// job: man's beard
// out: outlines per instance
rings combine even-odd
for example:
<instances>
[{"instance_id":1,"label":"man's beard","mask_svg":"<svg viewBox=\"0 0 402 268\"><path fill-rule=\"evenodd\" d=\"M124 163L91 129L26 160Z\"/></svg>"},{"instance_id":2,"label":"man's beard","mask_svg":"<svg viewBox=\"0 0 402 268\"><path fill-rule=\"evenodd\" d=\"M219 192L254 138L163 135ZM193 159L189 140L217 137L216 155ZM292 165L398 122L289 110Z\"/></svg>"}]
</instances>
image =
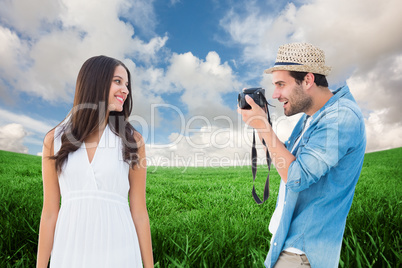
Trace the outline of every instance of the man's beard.
<instances>
[{"instance_id":1,"label":"man's beard","mask_svg":"<svg viewBox=\"0 0 402 268\"><path fill-rule=\"evenodd\" d=\"M293 91L289 97L288 102L288 109L284 111L284 112L286 116L290 116L294 115L298 113L305 112L312 106L312 98L304 92L302 86L300 85L296 85L293 90Z\"/></svg>"}]
</instances>

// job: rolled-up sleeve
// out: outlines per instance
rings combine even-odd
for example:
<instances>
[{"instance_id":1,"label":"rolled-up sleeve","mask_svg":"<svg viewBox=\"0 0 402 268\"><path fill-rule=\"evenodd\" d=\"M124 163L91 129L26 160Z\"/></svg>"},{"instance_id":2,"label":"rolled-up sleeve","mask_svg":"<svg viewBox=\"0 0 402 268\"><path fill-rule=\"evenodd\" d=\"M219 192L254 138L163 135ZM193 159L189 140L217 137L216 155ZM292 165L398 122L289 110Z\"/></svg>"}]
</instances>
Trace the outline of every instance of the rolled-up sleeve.
<instances>
[{"instance_id":1,"label":"rolled-up sleeve","mask_svg":"<svg viewBox=\"0 0 402 268\"><path fill-rule=\"evenodd\" d=\"M332 167L336 166L341 158L357 145L363 135L362 130L362 120L353 110L344 106L342 107L331 107L330 111L325 111L317 123L311 126L311 130L306 132L307 135L303 136L296 155L296 160L289 165L286 187L293 192L299 192L309 187L320 180Z\"/></svg>"}]
</instances>

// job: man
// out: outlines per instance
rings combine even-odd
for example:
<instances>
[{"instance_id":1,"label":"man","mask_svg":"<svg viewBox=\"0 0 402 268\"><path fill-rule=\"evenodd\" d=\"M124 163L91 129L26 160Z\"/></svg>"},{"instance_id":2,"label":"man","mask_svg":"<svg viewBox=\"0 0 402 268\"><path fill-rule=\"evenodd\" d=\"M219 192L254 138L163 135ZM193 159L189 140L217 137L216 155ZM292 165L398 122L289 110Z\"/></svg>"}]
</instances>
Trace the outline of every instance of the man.
<instances>
[{"instance_id":1,"label":"man","mask_svg":"<svg viewBox=\"0 0 402 268\"><path fill-rule=\"evenodd\" d=\"M325 65L325 56L322 50L310 44L302 43L285 44L279 48L275 66L266 70L265 73L271 73L275 89L272 97L282 102L285 115L289 116L299 113L304 113L294 129L289 139L283 145L279 140L268 123L266 113L248 96L246 100L252 108L251 110L238 110L247 124L257 130L260 138L265 140L274 164L281 178L280 188L276 208L269 225L272 238L269 252L265 262L266 267L311 267L315 268L338 267L343 235L347 216L350 209L356 184L361 171L365 151L366 141L364 122L361 112L346 85L331 93L326 78L331 69Z\"/></svg>"}]
</instances>

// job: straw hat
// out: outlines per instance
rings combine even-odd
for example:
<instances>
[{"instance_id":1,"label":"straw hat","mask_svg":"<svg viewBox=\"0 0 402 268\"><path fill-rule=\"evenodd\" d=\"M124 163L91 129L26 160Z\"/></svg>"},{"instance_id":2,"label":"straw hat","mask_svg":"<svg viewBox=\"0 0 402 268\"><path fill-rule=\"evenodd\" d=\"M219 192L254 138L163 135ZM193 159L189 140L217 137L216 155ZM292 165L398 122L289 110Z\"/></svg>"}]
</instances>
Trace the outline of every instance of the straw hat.
<instances>
[{"instance_id":1,"label":"straw hat","mask_svg":"<svg viewBox=\"0 0 402 268\"><path fill-rule=\"evenodd\" d=\"M272 67L264 71L266 73L271 73L277 70L283 70L303 72L309 72L319 74L326 76L330 73L331 67L325 66L325 56L324 51L310 44L306 43L289 43L291 44L286 44L279 47L275 65Z\"/></svg>"}]
</instances>

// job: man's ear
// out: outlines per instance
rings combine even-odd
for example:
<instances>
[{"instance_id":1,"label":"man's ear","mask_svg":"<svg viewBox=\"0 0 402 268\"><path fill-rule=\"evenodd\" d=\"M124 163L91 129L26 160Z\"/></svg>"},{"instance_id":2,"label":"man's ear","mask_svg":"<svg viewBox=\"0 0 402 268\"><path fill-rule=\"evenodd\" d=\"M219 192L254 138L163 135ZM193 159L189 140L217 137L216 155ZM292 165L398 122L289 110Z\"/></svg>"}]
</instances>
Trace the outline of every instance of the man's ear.
<instances>
[{"instance_id":1,"label":"man's ear","mask_svg":"<svg viewBox=\"0 0 402 268\"><path fill-rule=\"evenodd\" d=\"M315 77L313 73L307 73L307 74L304 79L303 84L304 82L307 89L313 86L315 82Z\"/></svg>"}]
</instances>

